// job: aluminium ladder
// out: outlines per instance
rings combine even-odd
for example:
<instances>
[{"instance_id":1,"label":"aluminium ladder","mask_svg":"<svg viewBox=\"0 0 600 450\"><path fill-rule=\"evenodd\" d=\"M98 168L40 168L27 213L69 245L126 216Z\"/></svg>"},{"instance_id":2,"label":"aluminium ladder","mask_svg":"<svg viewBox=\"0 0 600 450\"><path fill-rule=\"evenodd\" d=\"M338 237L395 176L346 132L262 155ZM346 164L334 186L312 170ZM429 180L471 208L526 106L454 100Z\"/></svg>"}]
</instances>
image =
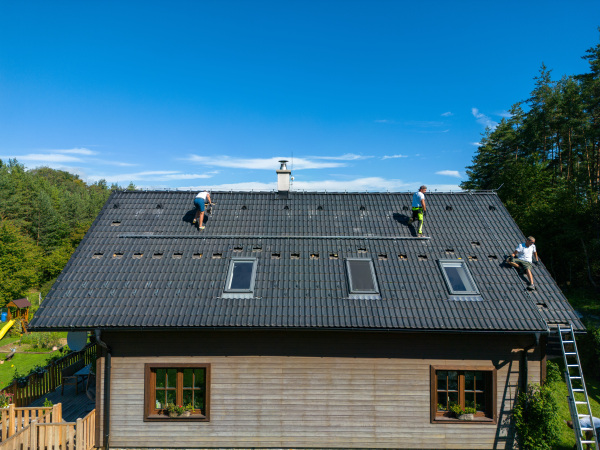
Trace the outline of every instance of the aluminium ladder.
<instances>
[{"instance_id":1,"label":"aluminium ladder","mask_svg":"<svg viewBox=\"0 0 600 450\"><path fill-rule=\"evenodd\" d=\"M568 401L578 450L583 450L583 445L593 445L594 450L600 450L598 443L598 437L595 429L593 425L593 418L577 348L572 323L567 327L558 324L558 332L565 368L566 380L569 394ZM580 420L585 417L590 417L591 428L581 426ZM582 433L592 431L592 440L582 439ZM583 408L584 404L586 408L586 412L581 412L579 408Z\"/></svg>"}]
</instances>

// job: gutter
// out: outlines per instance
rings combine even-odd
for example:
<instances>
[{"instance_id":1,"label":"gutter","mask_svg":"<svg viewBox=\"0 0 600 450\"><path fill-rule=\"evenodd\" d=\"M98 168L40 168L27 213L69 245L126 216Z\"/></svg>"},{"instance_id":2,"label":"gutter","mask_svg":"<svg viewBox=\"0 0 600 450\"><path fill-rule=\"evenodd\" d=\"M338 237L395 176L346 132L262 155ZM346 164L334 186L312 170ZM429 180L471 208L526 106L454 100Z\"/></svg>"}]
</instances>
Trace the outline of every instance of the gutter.
<instances>
[{"instance_id":1,"label":"gutter","mask_svg":"<svg viewBox=\"0 0 600 450\"><path fill-rule=\"evenodd\" d=\"M101 331L98 327L95 331L96 340L106 351L105 369L104 378L104 400L103 404L104 408L103 418L104 440L104 449L109 450L110 428L110 399L111 353L111 349L106 343L101 340Z\"/></svg>"}]
</instances>

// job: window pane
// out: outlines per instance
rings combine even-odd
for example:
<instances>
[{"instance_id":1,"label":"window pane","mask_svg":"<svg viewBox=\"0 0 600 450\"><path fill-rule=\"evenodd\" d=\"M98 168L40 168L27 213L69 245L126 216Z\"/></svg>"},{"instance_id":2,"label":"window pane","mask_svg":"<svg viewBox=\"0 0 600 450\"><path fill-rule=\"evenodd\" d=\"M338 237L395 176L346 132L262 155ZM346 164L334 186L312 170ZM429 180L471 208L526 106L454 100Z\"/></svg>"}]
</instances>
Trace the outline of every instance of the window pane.
<instances>
[{"instance_id":1,"label":"window pane","mask_svg":"<svg viewBox=\"0 0 600 450\"><path fill-rule=\"evenodd\" d=\"M169 368L168 370L167 368L167 387L170 388L176 388L177 374L177 369L172 368L174 369Z\"/></svg>"},{"instance_id":2,"label":"window pane","mask_svg":"<svg viewBox=\"0 0 600 450\"><path fill-rule=\"evenodd\" d=\"M447 396L446 392L438 392L438 402L437 409L443 411L448 410L447 400Z\"/></svg>"},{"instance_id":3,"label":"window pane","mask_svg":"<svg viewBox=\"0 0 600 450\"><path fill-rule=\"evenodd\" d=\"M450 405L459 403L458 392L449 392L448 395L448 400Z\"/></svg>"},{"instance_id":4,"label":"window pane","mask_svg":"<svg viewBox=\"0 0 600 450\"><path fill-rule=\"evenodd\" d=\"M465 276L464 271L461 267L451 267L445 266L444 269L445 270L453 291L458 292L470 291L472 290L467 288L468 283Z\"/></svg>"},{"instance_id":5,"label":"window pane","mask_svg":"<svg viewBox=\"0 0 600 450\"><path fill-rule=\"evenodd\" d=\"M188 389L187 389L183 391L183 406L194 403L193 402L193 391Z\"/></svg>"},{"instance_id":6,"label":"window pane","mask_svg":"<svg viewBox=\"0 0 600 450\"><path fill-rule=\"evenodd\" d=\"M454 391L458 390L458 372L454 371L450 371L449 373L448 371L448 390Z\"/></svg>"},{"instance_id":7,"label":"window pane","mask_svg":"<svg viewBox=\"0 0 600 450\"><path fill-rule=\"evenodd\" d=\"M475 389L475 385L474 381L475 379L474 372L468 372L468 371L464 373L465 381L465 390L468 391L472 391Z\"/></svg>"},{"instance_id":8,"label":"window pane","mask_svg":"<svg viewBox=\"0 0 600 450\"><path fill-rule=\"evenodd\" d=\"M156 387L159 388L164 388L166 385L166 369L157 369L156 372Z\"/></svg>"},{"instance_id":9,"label":"window pane","mask_svg":"<svg viewBox=\"0 0 600 450\"><path fill-rule=\"evenodd\" d=\"M486 398L485 394L477 393L476 396L476 407L477 411L486 411Z\"/></svg>"},{"instance_id":10,"label":"window pane","mask_svg":"<svg viewBox=\"0 0 600 450\"><path fill-rule=\"evenodd\" d=\"M189 388L193 387L193 369L184 369L183 372L183 387L185 388Z\"/></svg>"},{"instance_id":11,"label":"window pane","mask_svg":"<svg viewBox=\"0 0 600 450\"><path fill-rule=\"evenodd\" d=\"M176 403L176 391L174 390L167 390L166 393L166 402L169 403Z\"/></svg>"},{"instance_id":12,"label":"window pane","mask_svg":"<svg viewBox=\"0 0 600 450\"><path fill-rule=\"evenodd\" d=\"M233 266L233 272L230 284L230 289L239 290L249 290L251 286L252 273L254 262L250 261L234 261Z\"/></svg>"},{"instance_id":13,"label":"window pane","mask_svg":"<svg viewBox=\"0 0 600 450\"><path fill-rule=\"evenodd\" d=\"M371 268L371 260L348 260L348 265L350 272L351 291L376 292L376 287L375 282Z\"/></svg>"},{"instance_id":14,"label":"window pane","mask_svg":"<svg viewBox=\"0 0 600 450\"><path fill-rule=\"evenodd\" d=\"M438 390L447 390L447 371L439 371L437 372L438 386Z\"/></svg>"},{"instance_id":15,"label":"window pane","mask_svg":"<svg viewBox=\"0 0 600 450\"><path fill-rule=\"evenodd\" d=\"M155 394L155 403L156 401L155 408L158 409L162 409L166 407L165 404L165 395L166 395L164 390L157 390Z\"/></svg>"},{"instance_id":16,"label":"window pane","mask_svg":"<svg viewBox=\"0 0 600 450\"><path fill-rule=\"evenodd\" d=\"M194 369L194 379L195 379L194 383L194 387L197 388L204 388L205 386L205 369Z\"/></svg>"},{"instance_id":17,"label":"window pane","mask_svg":"<svg viewBox=\"0 0 600 450\"><path fill-rule=\"evenodd\" d=\"M474 373L475 377L476 383L475 385L477 390L483 390L485 389L485 385L483 379L483 372L482 372L479 371Z\"/></svg>"},{"instance_id":18,"label":"window pane","mask_svg":"<svg viewBox=\"0 0 600 450\"><path fill-rule=\"evenodd\" d=\"M475 393L473 392L465 392L465 407L474 407L475 403Z\"/></svg>"}]
</instances>

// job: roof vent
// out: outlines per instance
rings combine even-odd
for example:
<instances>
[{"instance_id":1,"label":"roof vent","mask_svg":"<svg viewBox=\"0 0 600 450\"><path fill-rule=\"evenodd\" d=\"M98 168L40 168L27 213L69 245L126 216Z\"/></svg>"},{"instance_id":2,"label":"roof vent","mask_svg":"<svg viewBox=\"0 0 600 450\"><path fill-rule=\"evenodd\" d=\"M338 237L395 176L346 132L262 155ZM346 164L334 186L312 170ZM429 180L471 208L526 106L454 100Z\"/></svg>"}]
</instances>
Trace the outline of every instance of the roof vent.
<instances>
[{"instance_id":1,"label":"roof vent","mask_svg":"<svg viewBox=\"0 0 600 450\"><path fill-rule=\"evenodd\" d=\"M329 258L329 259L333 259L335 260L339 259L339 257L337 253L330 253Z\"/></svg>"},{"instance_id":2,"label":"roof vent","mask_svg":"<svg viewBox=\"0 0 600 450\"><path fill-rule=\"evenodd\" d=\"M247 210L247 206L245 205L244 204L241 208L241 210Z\"/></svg>"},{"instance_id":3,"label":"roof vent","mask_svg":"<svg viewBox=\"0 0 600 450\"><path fill-rule=\"evenodd\" d=\"M163 257L163 253L161 252L154 252L152 258L153 259L161 259Z\"/></svg>"},{"instance_id":4,"label":"roof vent","mask_svg":"<svg viewBox=\"0 0 600 450\"><path fill-rule=\"evenodd\" d=\"M497 260L499 258L495 255L488 255L488 260L493 261L493 260Z\"/></svg>"},{"instance_id":5,"label":"roof vent","mask_svg":"<svg viewBox=\"0 0 600 450\"><path fill-rule=\"evenodd\" d=\"M476 248L480 247L480 242L476 241L472 241L471 243L472 247Z\"/></svg>"},{"instance_id":6,"label":"roof vent","mask_svg":"<svg viewBox=\"0 0 600 450\"><path fill-rule=\"evenodd\" d=\"M120 220L116 220L112 222L111 225L112 226L119 226L121 225L121 221Z\"/></svg>"},{"instance_id":7,"label":"roof vent","mask_svg":"<svg viewBox=\"0 0 600 450\"><path fill-rule=\"evenodd\" d=\"M291 175L291 171L287 169L286 163L289 162L286 160L280 160L281 165L279 170L276 171L277 175L277 187L279 192L289 192L290 188Z\"/></svg>"},{"instance_id":8,"label":"roof vent","mask_svg":"<svg viewBox=\"0 0 600 450\"><path fill-rule=\"evenodd\" d=\"M323 206L319 205L317 208L317 210L322 211L323 210Z\"/></svg>"},{"instance_id":9,"label":"roof vent","mask_svg":"<svg viewBox=\"0 0 600 450\"><path fill-rule=\"evenodd\" d=\"M313 253L310 255L310 259L319 259L319 253Z\"/></svg>"},{"instance_id":10,"label":"roof vent","mask_svg":"<svg viewBox=\"0 0 600 450\"><path fill-rule=\"evenodd\" d=\"M283 209L285 210L289 210L290 209L288 205L285 205Z\"/></svg>"},{"instance_id":11,"label":"roof vent","mask_svg":"<svg viewBox=\"0 0 600 450\"><path fill-rule=\"evenodd\" d=\"M123 253L121 252L116 252L113 254L113 258L119 259L123 257Z\"/></svg>"},{"instance_id":12,"label":"roof vent","mask_svg":"<svg viewBox=\"0 0 600 450\"><path fill-rule=\"evenodd\" d=\"M118 203L114 203L116 204L113 204L113 209L117 209L119 208L119 204Z\"/></svg>"},{"instance_id":13,"label":"roof vent","mask_svg":"<svg viewBox=\"0 0 600 450\"><path fill-rule=\"evenodd\" d=\"M446 205L446 210L448 211L452 211L453 209L454 208L450 205Z\"/></svg>"},{"instance_id":14,"label":"roof vent","mask_svg":"<svg viewBox=\"0 0 600 450\"><path fill-rule=\"evenodd\" d=\"M219 253L215 252L214 254L213 252L212 258L215 259L221 259L222 257L222 253Z\"/></svg>"},{"instance_id":15,"label":"roof vent","mask_svg":"<svg viewBox=\"0 0 600 450\"><path fill-rule=\"evenodd\" d=\"M183 252L174 252L172 256L173 259L182 259L183 256Z\"/></svg>"},{"instance_id":16,"label":"roof vent","mask_svg":"<svg viewBox=\"0 0 600 450\"><path fill-rule=\"evenodd\" d=\"M237 247L234 247L233 251L236 252L241 252L243 251L243 247L239 246L235 246Z\"/></svg>"},{"instance_id":17,"label":"roof vent","mask_svg":"<svg viewBox=\"0 0 600 450\"><path fill-rule=\"evenodd\" d=\"M408 206L404 205L402 209L405 211L407 211L409 209Z\"/></svg>"},{"instance_id":18,"label":"roof vent","mask_svg":"<svg viewBox=\"0 0 600 450\"><path fill-rule=\"evenodd\" d=\"M281 255L280 253L272 253L271 258L272 259L280 259Z\"/></svg>"},{"instance_id":19,"label":"roof vent","mask_svg":"<svg viewBox=\"0 0 600 450\"><path fill-rule=\"evenodd\" d=\"M358 252L359 254L363 253L367 253L367 249L365 248L358 248Z\"/></svg>"},{"instance_id":20,"label":"roof vent","mask_svg":"<svg viewBox=\"0 0 600 450\"><path fill-rule=\"evenodd\" d=\"M418 255L418 260L423 261L428 259L427 255Z\"/></svg>"},{"instance_id":21,"label":"roof vent","mask_svg":"<svg viewBox=\"0 0 600 450\"><path fill-rule=\"evenodd\" d=\"M198 259L202 258L202 253L193 253L192 258L193 259Z\"/></svg>"},{"instance_id":22,"label":"roof vent","mask_svg":"<svg viewBox=\"0 0 600 450\"><path fill-rule=\"evenodd\" d=\"M362 204L359 209L361 211L365 211L366 209Z\"/></svg>"},{"instance_id":23,"label":"roof vent","mask_svg":"<svg viewBox=\"0 0 600 450\"><path fill-rule=\"evenodd\" d=\"M406 254L398 254L398 258L401 260L406 260L408 259Z\"/></svg>"},{"instance_id":24,"label":"roof vent","mask_svg":"<svg viewBox=\"0 0 600 450\"><path fill-rule=\"evenodd\" d=\"M160 203L156 205L156 209L162 209L162 203L161 205Z\"/></svg>"},{"instance_id":25,"label":"roof vent","mask_svg":"<svg viewBox=\"0 0 600 450\"><path fill-rule=\"evenodd\" d=\"M143 257L143 253L139 252L137 252L133 254L133 259L141 259Z\"/></svg>"},{"instance_id":26,"label":"roof vent","mask_svg":"<svg viewBox=\"0 0 600 450\"><path fill-rule=\"evenodd\" d=\"M470 255L469 257L468 255L468 260L471 261L477 261L478 259L476 255Z\"/></svg>"},{"instance_id":27,"label":"roof vent","mask_svg":"<svg viewBox=\"0 0 600 450\"><path fill-rule=\"evenodd\" d=\"M290 258L291 259L300 259L300 254L298 253L291 253Z\"/></svg>"},{"instance_id":28,"label":"roof vent","mask_svg":"<svg viewBox=\"0 0 600 450\"><path fill-rule=\"evenodd\" d=\"M103 253L99 252L97 252L93 254L92 258L95 259L99 259L103 257Z\"/></svg>"},{"instance_id":29,"label":"roof vent","mask_svg":"<svg viewBox=\"0 0 600 450\"><path fill-rule=\"evenodd\" d=\"M448 254L453 254L455 253L454 249L449 248L445 250L445 253Z\"/></svg>"},{"instance_id":30,"label":"roof vent","mask_svg":"<svg viewBox=\"0 0 600 450\"><path fill-rule=\"evenodd\" d=\"M378 255L378 260L386 260L388 259L388 255L383 253Z\"/></svg>"},{"instance_id":31,"label":"roof vent","mask_svg":"<svg viewBox=\"0 0 600 450\"><path fill-rule=\"evenodd\" d=\"M492 205L489 205L489 210L492 211L496 211L496 207Z\"/></svg>"}]
</instances>

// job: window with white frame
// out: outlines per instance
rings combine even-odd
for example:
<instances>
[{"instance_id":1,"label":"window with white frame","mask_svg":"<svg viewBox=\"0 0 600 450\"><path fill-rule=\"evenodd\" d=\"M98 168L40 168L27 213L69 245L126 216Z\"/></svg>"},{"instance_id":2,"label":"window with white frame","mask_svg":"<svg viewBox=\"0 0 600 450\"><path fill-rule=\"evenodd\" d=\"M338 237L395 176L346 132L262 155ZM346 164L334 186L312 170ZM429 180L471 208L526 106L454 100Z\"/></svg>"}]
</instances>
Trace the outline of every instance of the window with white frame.
<instances>
[{"instance_id":1,"label":"window with white frame","mask_svg":"<svg viewBox=\"0 0 600 450\"><path fill-rule=\"evenodd\" d=\"M231 260L228 272L224 293L238 295L236 294L253 295L255 281L257 260L254 258L235 258Z\"/></svg>"},{"instance_id":2,"label":"window with white frame","mask_svg":"<svg viewBox=\"0 0 600 450\"><path fill-rule=\"evenodd\" d=\"M462 260L438 260L444 279L451 294L460 295L474 295L479 293L474 281L468 269L467 263Z\"/></svg>"}]
</instances>

